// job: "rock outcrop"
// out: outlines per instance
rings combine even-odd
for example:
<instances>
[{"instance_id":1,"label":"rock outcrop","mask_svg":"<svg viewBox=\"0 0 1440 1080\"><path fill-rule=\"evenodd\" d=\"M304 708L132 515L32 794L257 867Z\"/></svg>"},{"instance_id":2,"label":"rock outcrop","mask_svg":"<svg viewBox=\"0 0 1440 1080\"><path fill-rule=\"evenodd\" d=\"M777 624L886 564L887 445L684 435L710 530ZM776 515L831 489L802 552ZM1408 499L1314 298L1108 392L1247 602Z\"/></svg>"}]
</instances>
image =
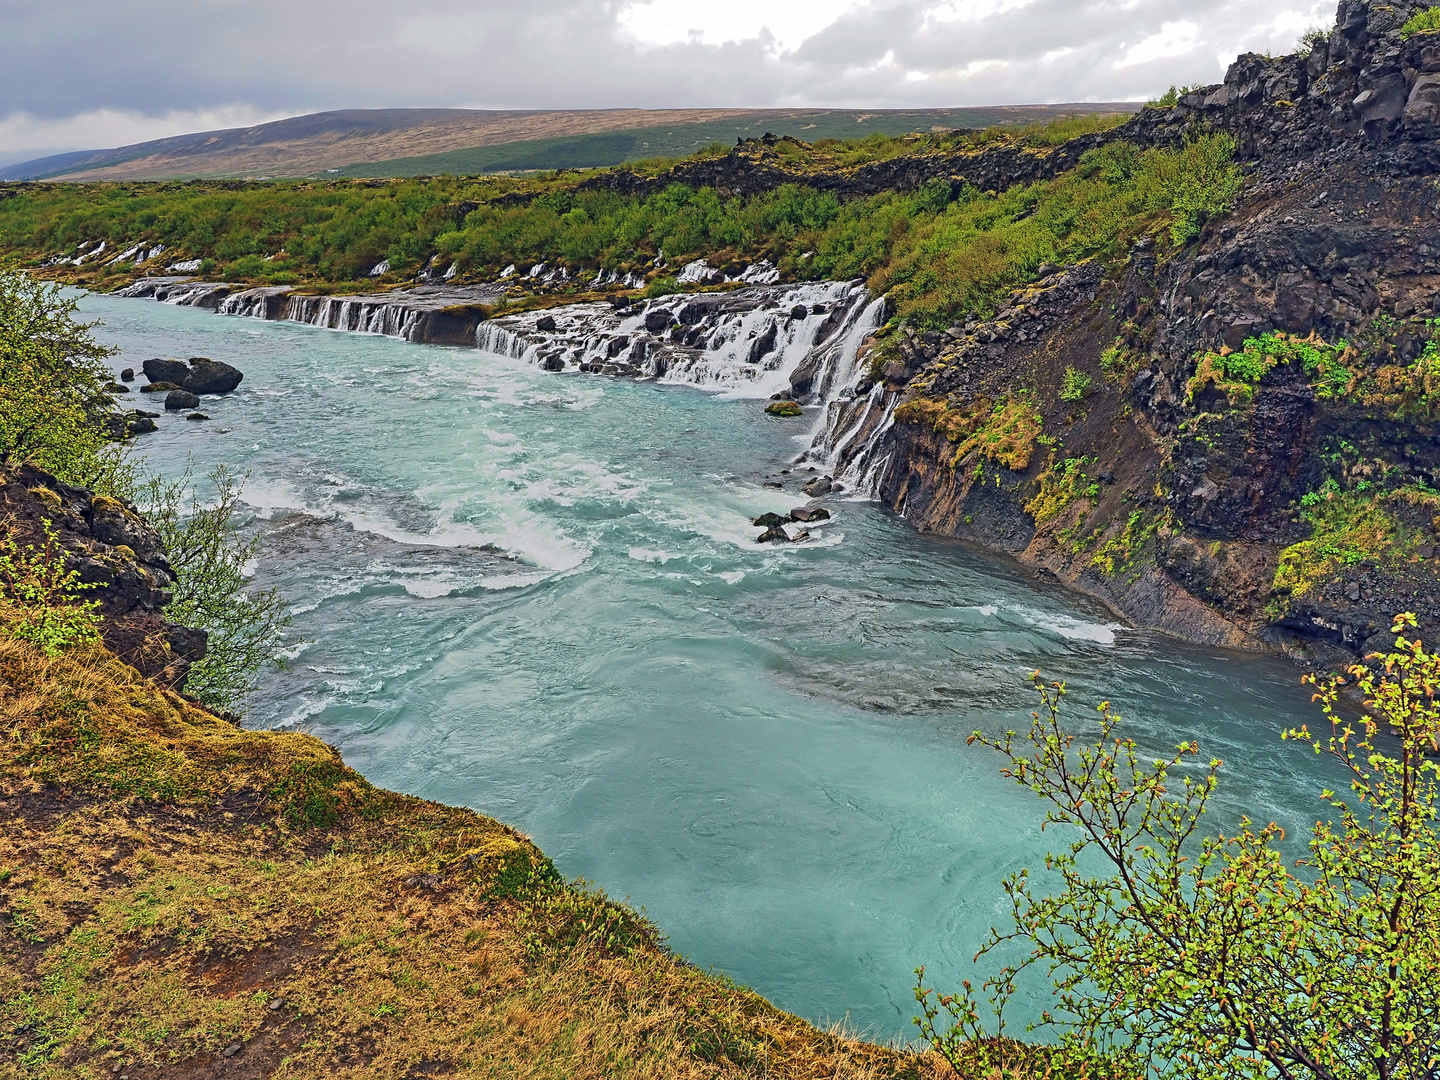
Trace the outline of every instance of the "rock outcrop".
<instances>
[{"instance_id":1,"label":"rock outcrop","mask_svg":"<svg viewBox=\"0 0 1440 1080\"><path fill-rule=\"evenodd\" d=\"M1419 5L1344 0L1334 30L1303 56L1240 56L1222 84L1187 94L1172 108L1150 108L1110 134L1142 146L1175 145L1191 134L1222 130L1234 135L1247 174L1244 192L1232 212L1210 224L1197 242L1162 256L1151 243L1137 243L1123 267L1045 267L991 317L924 334L903 331L877 378L865 377L831 406L828 429L811 452L850 484L867 488L924 530L962 536L1004 551L1103 600L1128 619L1214 645L1278 648L1306 661L1336 663L1383 642L1395 611L1415 610L1433 637L1439 618L1440 363L1440 336L1428 321L1440 315L1440 142L1440 33L1400 38L1399 29ZM1216 374L1216 359L1276 333L1294 355L1243 387ZM968 436L1008 410L1015 421L982 453ZM1078 392L1061 393L1069 371Z\"/></svg>"},{"instance_id":2,"label":"rock outcrop","mask_svg":"<svg viewBox=\"0 0 1440 1080\"><path fill-rule=\"evenodd\" d=\"M30 465L0 473L0 513L20 544L45 545L44 522L50 522L57 534L59 547L65 552L67 568L77 570L82 581L91 585L84 598L100 601L102 639L117 656L159 682L180 690L192 663L205 655L206 632L183 627L166 619L162 610L170 603L175 576L158 534L127 503L63 484L54 477Z\"/></svg>"}]
</instances>

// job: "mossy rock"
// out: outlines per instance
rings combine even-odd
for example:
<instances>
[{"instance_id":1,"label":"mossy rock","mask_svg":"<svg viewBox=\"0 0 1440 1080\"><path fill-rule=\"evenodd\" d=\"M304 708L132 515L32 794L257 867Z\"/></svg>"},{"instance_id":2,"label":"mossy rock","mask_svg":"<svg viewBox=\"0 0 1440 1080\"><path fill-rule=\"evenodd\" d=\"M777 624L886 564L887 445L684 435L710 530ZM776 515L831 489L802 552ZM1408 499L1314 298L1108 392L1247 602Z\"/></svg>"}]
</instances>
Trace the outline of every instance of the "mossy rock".
<instances>
[{"instance_id":1,"label":"mossy rock","mask_svg":"<svg viewBox=\"0 0 1440 1080\"><path fill-rule=\"evenodd\" d=\"M777 401L770 404L766 407L765 412L770 415L780 417L799 417L803 411L800 405L792 401Z\"/></svg>"},{"instance_id":2,"label":"mossy rock","mask_svg":"<svg viewBox=\"0 0 1440 1080\"><path fill-rule=\"evenodd\" d=\"M27 490L52 511L57 511L62 508L63 502L60 495L47 487L38 486Z\"/></svg>"},{"instance_id":3,"label":"mossy rock","mask_svg":"<svg viewBox=\"0 0 1440 1080\"><path fill-rule=\"evenodd\" d=\"M125 505L117 499L104 495L95 495L91 501L91 507L95 512L125 513Z\"/></svg>"}]
</instances>

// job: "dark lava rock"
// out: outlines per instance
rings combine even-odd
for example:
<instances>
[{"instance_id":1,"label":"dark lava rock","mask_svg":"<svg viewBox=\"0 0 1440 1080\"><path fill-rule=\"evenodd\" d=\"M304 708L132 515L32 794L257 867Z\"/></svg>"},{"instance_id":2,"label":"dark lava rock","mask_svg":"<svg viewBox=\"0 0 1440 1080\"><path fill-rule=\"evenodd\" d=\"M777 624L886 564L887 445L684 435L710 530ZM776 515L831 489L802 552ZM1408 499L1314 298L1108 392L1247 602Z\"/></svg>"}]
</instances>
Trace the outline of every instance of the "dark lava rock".
<instances>
[{"instance_id":1,"label":"dark lava rock","mask_svg":"<svg viewBox=\"0 0 1440 1080\"><path fill-rule=\"evenodd\" d=\"M756 542L761 544L769 542L790 542L791 538L780 526L775 526L768 529L758 537Z\"/></svg>"},{"instance_id":2,"label":"dark lava rock","mask_svg":"<svg viewBox=\"0 0 1440 1080\"><path fill-rule=\"evenodd\" d=\"M791 319L802 319L806 318L809 312L805 305L801 304L793 307L789 314Z\"/></svg>"},{"instance_id":3,"label":"dark lava rock","mask_svg":"<svg viewBox=\"0 0 1440 1080\"><path fill-rule=\"evenodd\" d=\"M541 359L538 366L544 371L553 372L563 371L565 366L565 362L563 358L559 356L550 356Z\"/></svg>"},{"instance_id":4,"label":"dark lava rock","mask_svg":"<svg viewBox=\"0 0 1440 1080\"><path fill-rule=\"evenodd\" d=\"M180 386L190 374L190 367L184 361L154 358L144 361L142 367L146 378L153 384L165 383Z\"/></svg>"},{"instance_id":5,"label":"dark lava rock","mask_svg":"<svg viewBox=\"0 0 1440 1080\"><path fill-rule=\"evenodd\" d=\"M177 389L169 392L165 399L164 406L167 411L178 411L186 409L196 409L200 403L198 395L183 389Z\"/></svg>"},{"instance_id":6,"label":"dark lava rock","mask_svg":"<svg viewBox=\"0 0 1440 1080\"><path fill-rule=\"evenodd\" d=\"M122 370L119 377L123 381L133 381L135 377L135 373L133 368L127 368Z\"/></svg>"},{"instance_id":7,"label":"dark lava rock","mask_svg":"<svg viewBox=\"0 0 1440 1080\"><path fill-rule=\"evenodd\" d=\"M818 497L830 493L833 487L832 478L827 476L813 478L802 485L802 490L807 494L813 497Z\"/></svg>"},{"instance_id":8,"label":"dark lava rock","mask_svg":"<svg viewBox=\"0 0 1440 1080\"><path fill-rule=\"evenodd\" d=\"M200 357L191 358L189 372L182 381L183 388L194 394L224 394L233 391L243 379L243 373L229 364Z\"/></svg>"},{"instance_id":9,"label":"dark lava rock","mask_svg":"<svg viewBox=\"0 0 1440 1080\"><path fill-rule=\"evenodd\" d=\"M185 419L192 421L206 421L210 419L208 415L201 412L193 412L186 415Z\"/></svg>"},{"instance_id":10,"label":"dark lava rock","mask_svg":"<svg viewBox=\"0 0 1440 1080\"><path fill-rule=\"evenodd\" d=\"M158 430L155 420L150 416L142 414L135 414L134 416L126 420L126 432L131 435L135 435L154 432Z\"/></svg>"},{"instance_id":11,"label":"dark lava rock","mask_svg":"<svg viewBox=\"0 0 1440 1080\"><path fill-rule=\"evenodd\" d=\"M822 507L797 507L790 512L791 521L803 523L809 523L829 520L831 516L828 510Z\"/></svg>"},{"instance_id":12,"label":"dark lava rock","mask_svg":"<svg viewBox=\"0 0 1440 1080\"><path fill-rule=\"evenodd\" d=\"M105 643L118 657L167 685L180 688L192 662L204 656L208 635L167 621L162 611L173 599L174 573L158 533L126 502L66 485L33 466L21 466L0 481L0 517L6 518L20 543L42 543L44 522L50 522L58 532L68 568L90 586L84 597L100 601L100 633Z\"/></svg>"},{"instance_id":13,"label":"dark lava rock","mask_svg":"<svg viewBox=\"0 0 1440 1080\"><path fill-rule=\"evenodd\" d=\"M556 320L551 315L544 315L539 318L535 325L535 330L543 332L555 332L557 328Z\"/></svg>"},{"instance_id":14,"label":"dark lava rock","mask_svg":"<svg viewBox=\"0 0 1440 1080\"><path fill-rule=\"evenodd\" d=\"M110 384L106 387L107 391L113 394L129 394L130 388L120 383L116 382Z\"/></svg>"},{"instance_id":15,"label":"dark lava rock","mask_svg":"<svg viewBox=\"0 0 1440 1080\"><path fill-rule=\"evenodd\" d=\"M672 313L663 309L653 309L646 312L644 318L644 328L651 333L660 333L669 328L674 319Z\"/></svg>"},{"instance_id":16,"label":"dark lava rock","mask_svg":"<svg viewBox=\"0 0 1440 1080\"><path fill-rule=\"evenodd\" d=\"M767 513L752 520L754 526L771 529L784 525L789 519L783 516L773 513Z\"/></svg>"},{"instance_id":17,"label":"dark lava rock","mask_svg":"<svg viewBox=\"0 0 1440 1080\"><path fill-rule=\"evenodd\" d=\"M149 383L140 387L140 393L167 393L172 391L183 390L183 386L173 382L160 381Z\"/></svg>"}]
</instances>

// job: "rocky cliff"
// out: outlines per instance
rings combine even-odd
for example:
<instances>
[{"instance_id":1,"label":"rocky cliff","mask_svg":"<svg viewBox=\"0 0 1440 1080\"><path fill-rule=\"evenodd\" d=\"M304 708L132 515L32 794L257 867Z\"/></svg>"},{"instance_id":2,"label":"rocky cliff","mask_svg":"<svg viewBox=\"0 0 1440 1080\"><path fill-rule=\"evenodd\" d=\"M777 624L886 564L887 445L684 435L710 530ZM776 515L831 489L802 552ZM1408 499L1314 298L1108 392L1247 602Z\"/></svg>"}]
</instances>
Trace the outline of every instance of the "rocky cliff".
<instances>
[{"instance_id":1,"label":"rocky cliff","mask_svg":"<svg viewBox=\"0 0 1440 1080\"><path fill-rule=\"evenodd\" d=\"M1147 238L1120 264L1047 268L989 319L899 339L899 357L832 407L829 430L816 451L925 530L965 537L1006 551L1101 598L1130 619L1209 643L1276 648L1327 663L1365 650L1396 610L1416 610L1432 628L1440 613L1435 553L1440 529L1440 224L1440 33L1401 34L1407 19L1424 5L1344 0L1333 30L1304 55L1238 58L1221 84L1185 95L1173 108L1153 108L1100 139L1122 138L1140 146L1170 145L1207 130L1234 134L1248 180L1235 209L1209 225L1197 242L1163 253Z\"/></svg>"},{"instance_id":2,"label":"rocky cliff","mask_svg":"<svg viewBox=\"0 0 1440 1080\"><path fill-rule=\"evenodd\" d=\"M46 522L52 526L68 569L77 570L81 580L90 586L83 598L100 602L102 641L117 657L164 685L180 690L192 663L205 655L207 633L175 624L163 616L176 577L157 532L124 502L61 483L55 477L29 465L0 474L0 516L19 544L44 549Z\"/></svg>"}]
</instances>

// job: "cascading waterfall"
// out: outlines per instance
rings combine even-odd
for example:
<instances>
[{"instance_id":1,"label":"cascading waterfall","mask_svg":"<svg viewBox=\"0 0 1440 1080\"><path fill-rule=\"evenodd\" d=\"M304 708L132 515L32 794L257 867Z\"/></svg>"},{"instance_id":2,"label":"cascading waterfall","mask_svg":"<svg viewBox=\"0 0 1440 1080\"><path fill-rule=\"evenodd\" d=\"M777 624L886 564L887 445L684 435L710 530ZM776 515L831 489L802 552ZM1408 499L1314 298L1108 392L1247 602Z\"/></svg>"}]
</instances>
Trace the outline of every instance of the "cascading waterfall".
<instances>
[{"instance_id":1,"label":"cascading waterfall","mask_svg":"<svg viewBox=\"0 0 1440 1080\"><path fill-rule=\"evenodd\" d=\"M471 342L479 350L531 363L551 371L570 370L691 385L737 397L786 398L821 408L806 458L830 470L852 490L873 495L884 478L896 395L878 385L857 397L861 348L885 317L885 299L871 297L863 281L754 284L724 292L681 293L625 307L607 301L574 304L485 320L478 309L500 299L502 286L424 286L382 294L355 296L298 295L283 286L232 290L228 285L170 278L142 279L118 295L148 297L169 304L203 307L239 317L292 321L327 329L419 341ZM440 316L461 320L458 327L436 328Z\"/></svg>"}]
</instances>

